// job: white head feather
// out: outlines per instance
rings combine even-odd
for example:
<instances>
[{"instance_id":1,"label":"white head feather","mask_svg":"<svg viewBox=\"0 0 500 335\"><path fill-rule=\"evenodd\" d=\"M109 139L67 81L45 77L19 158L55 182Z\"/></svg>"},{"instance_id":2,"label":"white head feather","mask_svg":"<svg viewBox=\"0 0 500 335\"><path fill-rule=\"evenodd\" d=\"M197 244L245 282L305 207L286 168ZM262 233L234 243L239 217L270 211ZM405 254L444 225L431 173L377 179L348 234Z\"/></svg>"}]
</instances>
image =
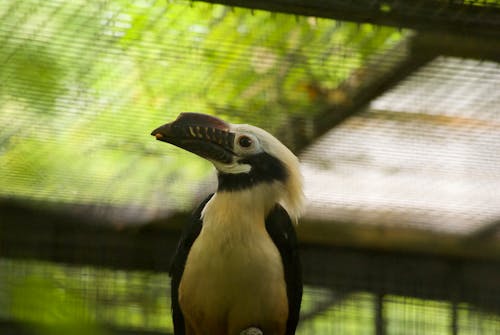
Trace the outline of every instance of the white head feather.
<instances>
[{"instance_id":1,"label":"white head feather","mask_svg":"<svg viewBox=\"0 0 500 335\"><path fill-rule=\"evenodd\" d=\"M254 153L265 152L276 158L282 163L286 170L287 176L285 182L276 182L272 186L278 188L277 197L277 201L283 206L290 216L293 222L297 222L303 210L304 199L303 188L303 179L300 170L300 164L298 158L282 143L268 132L264 130L254 126L243 124L232 124L230 131L236 133L235 141L238 141L239 136L245 135L251 137L256 142L256 146L251 149ZM214 162L217 169L226 173L241 173L250 171L250 165L238 164L234 161L233 164L222 164ZM245 155L244 149L238 148L235 144L235 153Z\"/></svg>"}]
</instances>

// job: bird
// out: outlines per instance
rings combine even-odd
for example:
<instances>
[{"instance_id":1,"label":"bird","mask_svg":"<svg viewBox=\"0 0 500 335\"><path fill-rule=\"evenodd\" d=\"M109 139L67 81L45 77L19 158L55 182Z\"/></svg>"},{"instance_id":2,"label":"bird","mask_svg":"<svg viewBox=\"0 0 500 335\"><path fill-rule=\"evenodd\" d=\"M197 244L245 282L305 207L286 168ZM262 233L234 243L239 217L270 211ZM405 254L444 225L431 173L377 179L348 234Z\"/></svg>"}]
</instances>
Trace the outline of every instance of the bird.
<instances>
[{"instance_id":1,"label":"bird","mask_svg":"<svg viewBox=\"0 0 500 335\"><path fill-rule=\"evenodd\" d=\"M299 319L303 288L298 241L295 226L303 210L304 199L302 177L298 158L283 144L268 132L255 126L244 124L232 124L212 115L197 113L181 113L174 121L158 127L151 133L156 139L173 145L195 154L211 162L216 169L218 182L216 192L208 196L193 213L191 220L184 228L170 267L172 316L175 335L294 335Z\"/></svg>"}]
</instances>

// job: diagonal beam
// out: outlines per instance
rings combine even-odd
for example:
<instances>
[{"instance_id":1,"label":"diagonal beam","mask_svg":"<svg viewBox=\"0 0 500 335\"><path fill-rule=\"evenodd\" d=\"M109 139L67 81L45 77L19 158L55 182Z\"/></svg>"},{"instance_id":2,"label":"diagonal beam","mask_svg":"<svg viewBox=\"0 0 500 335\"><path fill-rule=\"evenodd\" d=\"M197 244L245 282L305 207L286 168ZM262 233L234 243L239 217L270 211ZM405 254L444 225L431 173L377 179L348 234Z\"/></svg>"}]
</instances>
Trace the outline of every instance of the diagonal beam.
<instances>
[{"instance_id":1,"label":"diagonal beam","mask_svg":"<svg viewBox=\"0 0 500 335\"><path fill-rule=\"evenodd\" d=\"M488 240L495 240L500 232L500 219L498 220L493 222L482 226L469 234L465 240L465 241L469 243Z\"/></svg>"},{"instance_id":2,"label":"diagonal beam","mask_svg":"<svg viewBox=\"0 0 500 335\"><path fill-rule=\"evenodd\" d=\"M374 58L364 66L358 69L347 79L336 88L330 92L325 93L326 107L313 118L309 117L291 120L290 124L285 127L282 132L278 132L278 137L284 140L296 153L303 150L321 136L351 116L365 109L371 101L396 85L418 69L437 57L438 53L431 50L425 50L425 52L418 52L416 43L418 34L399 43L384 53Z\"/></svg>"}]
</instances>

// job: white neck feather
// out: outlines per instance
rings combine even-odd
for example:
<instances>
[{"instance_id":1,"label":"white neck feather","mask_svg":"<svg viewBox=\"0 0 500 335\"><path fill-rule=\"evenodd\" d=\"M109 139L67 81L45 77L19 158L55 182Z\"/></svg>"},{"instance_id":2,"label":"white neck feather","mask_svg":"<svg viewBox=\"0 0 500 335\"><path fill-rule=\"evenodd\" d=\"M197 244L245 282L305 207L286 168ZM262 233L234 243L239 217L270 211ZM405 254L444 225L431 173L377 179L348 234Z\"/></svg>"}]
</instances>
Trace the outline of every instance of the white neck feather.
<instances>
[{"instance_id":1,"label":"white neck feather","mask_svg":"<svg viewBox=\"0 0 500 335\"><path fill-rule=\"evenodd\" d=\"M263 221L269 212L279 200L279 192L276 183L271 184L263 183L250 188L242 190L217 192L207 204L202 212L202 216L204 223L221 222L226 222L233 223L235 219L237 222L242 220L241 216L246 216L258 219L258 222Z\"/></svg>"}]
</instances>

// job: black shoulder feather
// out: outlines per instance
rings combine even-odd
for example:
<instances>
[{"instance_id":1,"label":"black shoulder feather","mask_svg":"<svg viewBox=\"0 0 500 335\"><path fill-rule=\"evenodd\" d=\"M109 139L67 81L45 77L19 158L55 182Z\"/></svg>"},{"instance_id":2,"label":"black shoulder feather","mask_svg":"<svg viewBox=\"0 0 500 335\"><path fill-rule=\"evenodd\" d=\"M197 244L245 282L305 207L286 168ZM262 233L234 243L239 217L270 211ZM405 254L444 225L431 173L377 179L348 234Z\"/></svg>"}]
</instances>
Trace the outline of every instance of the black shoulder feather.
<instances>
[{"instance_id":1,"label":"black shoulder feather","mask_svg":"<svg viewBox=\"0 0 500 335\"><path fill-rule=\"evenodd\" d=\"M279 251L282 259L287 290L289 313L286 335L294 335L299 319L301 301L303 288L300 260L298 250L298 243L295 230L288 214L284 208L277 204L268 215L266 219L266 229Z\"/></svg>"},{"instance_id":2,"label":"black shoulder feather","mask_svg":"<svg viewBox=\"0 0 500 335\"><path fill-rule=\"evenodd\" d=\"M170 266L171 286L171 305L173 318L174 330L174 335L185 335L185 329L184 318L179 305L178 294L178 290L189 252L194 242L200 233L202 227L201 214L202 210L213 195L213 193L207 197L193 213L190 222L185 227L183 231L175 253Z\"/></svg>"}]
</instances>

